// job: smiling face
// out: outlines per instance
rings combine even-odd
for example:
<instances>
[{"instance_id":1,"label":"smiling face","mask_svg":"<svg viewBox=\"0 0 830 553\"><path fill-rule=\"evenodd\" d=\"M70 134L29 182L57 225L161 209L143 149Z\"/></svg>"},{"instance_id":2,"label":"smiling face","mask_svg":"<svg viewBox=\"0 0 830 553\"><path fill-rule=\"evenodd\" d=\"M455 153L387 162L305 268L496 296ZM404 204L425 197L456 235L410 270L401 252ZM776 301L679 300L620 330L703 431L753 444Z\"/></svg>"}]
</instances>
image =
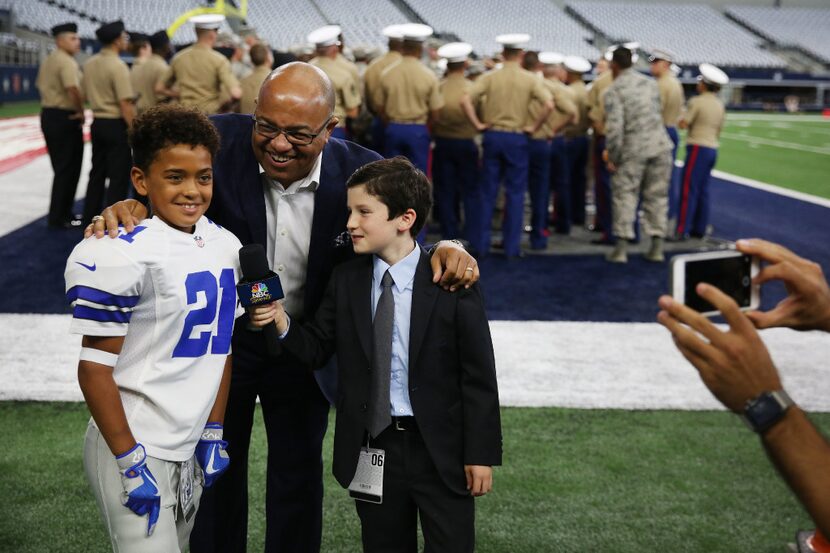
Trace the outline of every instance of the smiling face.
<instances>
[{"instance_id":1,"label":"smiling face","mask_svg":"<svg viewBox=\"0 0 830 553\"><path fill-rule=\"evenodd\" d=\"M409 209L401 215L389 219L389 208L375 196L368 193L365 185L358 185L347 188L347 203L349 214L347 229L350 234L355 253L362 254L376 254L386 261L401 258L396 252L409 246L409 252L414 239L408 232L415 219L415 210Z\"/></svg>"},{"instance_id":2,"label":"smiling face","mask_svg":"<svg viewBox=\"0 0 830 553\"><path fill-rule=\"evenodd\" d=\"M282 132L272 139L258 132L255 127L252 131L252 145L255 156L268 177L286 186L307 176L327 141L338 120L332 117L333 98L325 86L330 84L324 74L312 66L302 63L292 63L272 74L263 85L260 91L254 117L266 125L288 131L318 135L307 146L290 143Z\"/></svg>"},{"instance_id":3,"label":"smiling face","mask_svg":"<svg viewBox=\"0 0 830 553\"><path fill-rule=\"evenodd\" d=\"M143 195L147 195L152 206L153 212L170 226L183 232L192 233L196 223L206 211L212 198L213 182L212 157L209 150L203 146L191 146L187 144L177 144L158 151L146 172L137 167L132 168L131 176L136 190Z\"/></svg>"}]
</instances>

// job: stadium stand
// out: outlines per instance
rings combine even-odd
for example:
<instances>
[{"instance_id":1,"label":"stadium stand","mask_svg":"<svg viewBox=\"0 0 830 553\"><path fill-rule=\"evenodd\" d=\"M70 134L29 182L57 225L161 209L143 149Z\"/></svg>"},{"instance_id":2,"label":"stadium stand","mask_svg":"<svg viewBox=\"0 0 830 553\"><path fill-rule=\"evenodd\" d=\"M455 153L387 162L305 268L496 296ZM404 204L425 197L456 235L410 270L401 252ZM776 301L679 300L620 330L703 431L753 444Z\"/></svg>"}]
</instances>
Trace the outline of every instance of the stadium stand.
<instances>
[{"instance_id":1,"label":"stadium stand","mask_svg":"<svg viewBox=\"0 0 830 553\"><path fill-rule=\"evenodd\" d=\"M560 8L547 0L527 0L520 4L507 4L502 0L480 0L473 8L462 3L439 0L409 0L409 5L440 33L455 33L461 40L471 43L478 55L491 55L501 50L494 38L497 34L519 32L531 34L532 40L528 47L535 50L553 50L569 55L580 55L593 61L598 58L600 52L589 43L593 36Z\"/></svg>"},{"instance_id":2,"label":"stadium stand","mask_svg":"<svg viewBox=\"0 0 830 553\"><path fill-rule=\"evenodd\" d=\"M828 37L830 30L830 9L806 8L781 8L754 6L731 6L726 9L726 15L779 46L799 48L826 64L830 63L830 41Z\"/></svg>"},{"instance_id":3,"label":"stadium stand","mask_svg":"<svg viewBox=\"0 0 830 553\"><path fill-rule=\"evenodd\" d=\"M694 65L705 62L712 63L721 67L782 68L786 65L783 60L760 47L761 40L711 7L706 5L572 1L567 3L567 9L612 42L638 41L645 50L653 48L670 48L676 55L676 63L683 65Z\"/></svg>"},{"instance_id":4,"label":"stadium stand","mask_svg":"<svg viewBox=\"0 0 830 553\"><path fill-rule=\"evenodd\" d=\"M360 45L373 46L385 45L387 40L381 33L381 29L387 25L407 22L408 18L388 0L365 0L361 2L360 9L356 10L353 4L339 0L316 0L315 3L324 14L328 22L340 25L343 29L345 43L350 46Z\"/></svg>"},{"instance_id":5,"label":"stadium stand","mask_svg":"<svg viewBox=\"0 0 830 553\"><path fill-rule=\"evenodd\" d=\"M83 38L93 38L95 29L99 26L95 22L72 13L62 7L44 2L30 0L11 2L11 9L17 25L29 30L49 34L51 27L67 21L77 21L79 33Z\"/></svg>"},{"instance_id":6,"label":"stadium stand","mask_svg":"<svg viewBox=\"0 0 830 553\"><path fill-rule=\"evenodd\" d=\"M250 2L248 6L248 21L257 29L257 33L273 47L279 50L286 50L292 46L306 43L306 36L311 30L329 23L309 0L297 0L290 2L284 2L279 9L274 9L272 5L261 2Z\"/></svg>"}]
</instances>

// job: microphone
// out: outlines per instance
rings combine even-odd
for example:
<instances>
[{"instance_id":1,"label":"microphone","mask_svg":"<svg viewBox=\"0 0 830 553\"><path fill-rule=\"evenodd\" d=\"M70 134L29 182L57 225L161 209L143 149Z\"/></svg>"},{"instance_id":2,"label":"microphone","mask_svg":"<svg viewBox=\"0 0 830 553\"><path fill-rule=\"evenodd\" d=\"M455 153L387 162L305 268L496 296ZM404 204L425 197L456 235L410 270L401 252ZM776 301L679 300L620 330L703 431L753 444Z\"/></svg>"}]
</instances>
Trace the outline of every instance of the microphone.
<instances>
[{"instance_id":1,"label":"microphone","mask_svg":"<svg viewBox=\"0 0 830 553\"><path fill-rule=\"evenodd\" d=\"M239 251L239 258L242 274L242 279L236 288L238 296L243 307L247 307L275 301L284 297L279 276L269 269L268 263L264 247L260 244L253 243L243 246ZM274 357L279 356L282 350L276 325L273 321L262 328L266 344L268 356Z\"/></svg>"}]
</instances>

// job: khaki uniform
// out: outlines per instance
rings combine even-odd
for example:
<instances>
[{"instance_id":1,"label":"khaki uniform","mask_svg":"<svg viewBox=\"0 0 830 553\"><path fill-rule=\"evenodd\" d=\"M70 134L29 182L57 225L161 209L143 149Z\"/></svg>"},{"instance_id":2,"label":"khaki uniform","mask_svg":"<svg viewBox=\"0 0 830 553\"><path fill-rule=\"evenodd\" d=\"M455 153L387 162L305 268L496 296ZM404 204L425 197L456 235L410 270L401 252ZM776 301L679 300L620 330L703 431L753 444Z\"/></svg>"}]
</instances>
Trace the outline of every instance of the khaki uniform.
<instances>
[{"instance_id":1,"label":"khaki uniform","mask_svg":"<svg viewBox=\"0 0 830 553\"><path fill-rule=\"evenodd\" d=\"M440 118L433 126L433 135L437 137L459 139L472 139L476 137L478 132L469 120L461 107L461 98L472 88L473 83L461 74L451 74L439 84L439 90L444 101L444 106L440 112Z\"/></svg>"},{"instance_id":2,"label":"khaki uniform","mask_svg":"<svg viewBox=\"0 0 830 553\"><path fill-rule=\"evenodd\" d=\"M230 62L222 55L208 47L197 43L179 52L172 60L170 66L161 79L168 88L177 82L180 92L180 102L187 106L195 106L208 114L217 113L222 103L221 91L223 86L229 89L239 84L231 71Z\"/></svg>"},{"instance_id":3,"label":"khaki uniform","mask_svg":"<svg viewBox=\"0 0 830 553\"><path fill-rule=\"evenodd\" d=\"M719 148L719 137L725 118L725 109L719 97L711 92L705 92L690 99L683 119L689 124L686 143L713 148Z\"/></svg>"},{"instance_id":4,"label":"khaki uniform","mask_svg":"<svg viewBox=\"0 0 830 553\"><path fill-rule=\"evenodd\" d=\"M682 86L678 79L668 72L665 72L657 81L659 92L664 126L669 127L676 127L680 118L684 100L684 95Z\"/></svg>"},{"instance_id":5,"label":"khaki uniform","mask_svg":"<svg viewBox=\"0 0 830 553\"><path fill-rule=\"evenodd\" d=\"M364 82L365 96L370 110L376 111L373 101L375 95L379 89L380 77L384 70L392 64L401 60L402 56L399 52L393 51L389 51L384 55L371 62L367 68L363 76Z\"/></svg>"},{"instance_id":6,"label":"khaki uniform","mask_svg":"<svg viewBox=\"0 0 830 553\"><path fill-rule=\"evenodd\" d=\"M338 53L335 59L335 61L349 73L357 87L358 91L362 90L361 89L361 79L360 70L356 64L345 57L342 53Z\"/></svg>"},{"instance_id":7,"label":"khaki uniform","mask_svg":"<svg viewBox=\"0 0 830 553\"><path fill-rule=\"evenodd\" d=\"M508 258L520 256L520 242L523 235L523 220L524 200L528 187L529 157L529 139L521 132L527 121L531 100L537 100L542 103L552 100L552 94L538 76L521 68L517 61L506 61L500 69L483 75L476 80L470 94L471 101L480 106L483 122L490 125L483 138L482 177L482 196L479 232L469 238L471 247L485 256L490 248L491 224L499 191L503 181L505 190L505 216L502 228L504 252Z\"/></svg>"},{"instance_id":8,"label":"khaki uniform","mask_svg":"<svg viewBox=\"0 0 830 553\"><path fill-rule=\"evenodd\" d=\"M136 108L138 114L142 113L165 99L164 95L155 93L155 87L160 78L164 75L168 68L167 62L160 55L154 54L143 63L133 66L130 75L133 88L137 95Z\"/></svg>"},{"instance_id":9,"label":"khaki uniform","mask_svg":"<svg viewBox=\"0 0 830 553\"><path fill-rule=\"evenodd\" d=\"M379 91L376 97L376 105L383 107L387 119L391 122L416 123L426 123L430 112L441 109L444 105L444 101L439 89L438 79L421 61L411 56L404 56L400 62L389 66L381 75Z\"/></svg>"},{"instance_id":10,"label":"khaki uniform","mask_svg":"<svg viewBox=\"0 0 830 553\"><path fill-rule=\"evenodd\" d=\"M36 81L41 97L41 125L54 174L48 216L48 225L55 227L64 226L72 222L74 198L82 166L83 147L82 121L76 118L77 107L67 92L66 88L73 87L81 88L81 75L78 63L72 56L60 49L56 49L41 64Z\"/></svg>"},{"instance_id":11,"label":"khaki uniform","mask_svg":"<svg viewBox=\"0 0 830 553\"><path fill-rule=\"evenodd\" d=\"M120 100L132 100L134 95L128 66L111 49L105 49L88 59L84 66L83 87L95 118L108 119L122 119Z\"/></svg>"},{"instance_id":12,"label":"khaki uniform","mask_svg":"<svg viewBox=\"0 0 830 553\"><path fill-rule=\"evenodd\" d=\"M634 239L633 227L638 201L641 195L644 214L643 222L644 232L649 236L664 236L666 231L668 185L673 163L671 156L672 145L663 123L658 89L656 82L630 69L620 73L606 92L604 98L606 117L606 147L609 159L618 168L613 178L612 196L613 230L617 238Z\"/></svg>"},{"instance_id":13,"label":"khaki uniform","mask_svg":"<svg viewBox=\"0 0 830 553\"><path fill-rule=\"evenodd\" d=\"M579 116L574 93L568 86L557 80L549 79L543 79L543 84L552 94L555 108L550 115L542 125L531 137L536 140L543 139L551 139L555 134L554 129L560 128L564 121L575 115ZM527 124L532 124L539 115L543 106L542 102L538 100L533 100L530 105Z\"/></svg>"},{"instance_id":14,"label":"khaki uniform","mask_svg":"<svg viewBox=\"0 0 830 553\"><path fill-rule=\"evenodd\" d=\"M335 60L324 57L316 57L310 63L316 66L326 73L333 85L335 90L335 105L334 114L339 120L337 127L345 127L346 123L346 116L347 112L359 106L361 102L361 98L357 84L354 80L349 71L340 63Z\"/></svg>"},{"instance_id":15,"label":"khaki uniform","mask_svg":"<svg viewBox=\"0 0 830 553\"><path fill-rule=\"evenodd\" d=\"M83 219L85 224L100 212L104 205L110 205L127 197L130 186L131 153L127 138L128 128L121 111L120 100L133 100L134 96L128 67L111 48L106 47L99 53L91 57L84 65L83 86L94 115L94 119L91 127L92 161L84 207Z\"/></svg>"},{"instance_id":16,"label":"khaki uniform","mask_svg":"<svg viewBox=\"0 0 830 553\"><path fill-rule=\"evenodd\" d=\"M504 63L502 68L483 75L476 80L470 94L470 98L474 104L480 103L483 122L490 125L493 130L513 132L520 132L527 120L530 100L535 99L543 103L552 99L552 94L538 77L520 67L517 61L509 61Z\"/></svg>"},{"instance_id":17,"label":"khaki uniform","mask_svg":"<svg viewBox=\"0 0 830 553\"><path fill-rule=\"evenodd\" d=\"M255 109L259 91L264 81L270 73L272 69L267 65L263 65L255 68L251 74L241 80L240 84L242 91L242 95L240 101L240 113L253 113Z\"/></svg>"},{"instance_id":18,"label":"khaki uniform","mask_svg":"<svg viewBox=\"0 0 830 553\"><path fill-rule=\"evenodd\" d=\"M585 136L590 126L590 121L588 118L588 111L589 107L588 100L588 91L584 82L580 80L568 85L567 88L572 91L574 100L578 111L578 117L576 121L568 125L562 130L562 134L569 138L580 136Z\"/></svg>"},{"instance_id":19,"label":"khaki uniform","mask_svg":"<svg viewBox=\"0 0 830 553\"><path fill-rule=\"evenodd\" d=\"M613 83L613 76L610 70L597 77L588 90L587 107L588 105L588 117L592 123L594 123L597 134L601 135L605 135L604 123L605 119L604 96L606 90Z\"/></svg>"},{"instance_id":20,"label":"khaki uniform","mask_svg":"<svg viewBox=\"0 0 830 553\"><path fill-rule=\"evenodd\" d=\"M70 87L77 87L80 91L82 78L79 65L74 58L61 49L56 49L44 60L39 69L36 81L36 86L40 93L42 107L75 111L76 107L66 90Z\"/></svg>"}]
</instances>

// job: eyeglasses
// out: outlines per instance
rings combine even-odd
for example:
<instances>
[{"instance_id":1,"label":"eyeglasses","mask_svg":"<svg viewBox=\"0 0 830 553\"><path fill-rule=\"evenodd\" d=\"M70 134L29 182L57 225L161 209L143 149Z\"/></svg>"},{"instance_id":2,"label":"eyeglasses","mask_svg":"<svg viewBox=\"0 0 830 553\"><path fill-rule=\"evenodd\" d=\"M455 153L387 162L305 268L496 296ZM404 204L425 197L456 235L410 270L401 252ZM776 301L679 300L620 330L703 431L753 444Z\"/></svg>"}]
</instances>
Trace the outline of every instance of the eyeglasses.
<instances>
[{"instance_id":1,"label":"eyeglasses","mask_svg":"<svg viewBox=\"0 0 830 553\"><path fill-rule=\"evenodd\" d=\"M315 133L311 133L304 131L296 131L286 130L261 120L257 119L256 115L251 115L254 122L254 130L259 134L272 140L283 134L288 142L295 145L303 146L311 144L315 138L321 134L333 117L331 114L324 123Z\"/></svg>"}]
</instances>

